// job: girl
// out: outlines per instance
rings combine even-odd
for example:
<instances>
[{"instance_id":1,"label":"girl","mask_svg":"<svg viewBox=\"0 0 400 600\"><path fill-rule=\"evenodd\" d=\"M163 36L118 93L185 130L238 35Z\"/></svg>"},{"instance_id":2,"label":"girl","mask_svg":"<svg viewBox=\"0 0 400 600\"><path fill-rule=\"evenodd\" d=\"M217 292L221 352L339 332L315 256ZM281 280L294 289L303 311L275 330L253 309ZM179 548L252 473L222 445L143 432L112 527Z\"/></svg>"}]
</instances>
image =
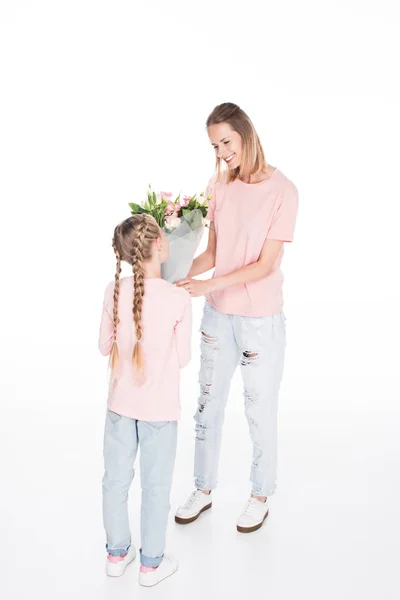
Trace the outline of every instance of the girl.
<instances>
[{"instance_id":1,"label":"girl","mask_svg":"<svg viewBox=\"0 0 400 600\"><path fill-rule=\"evenodd\" d=\"M188 364L190 357L191 319L191 301L188 293L161 279L161 264L168 259L168 241L152 216L138 213L116 227L113 238L113 246L117 261L115 281L106 288L100 333L99 347L102 355L110 355L111 377L104 440L103 516L107 540L108 557L106 563L106 573L110 576L121 576L137 553L131 542L127 507L128 493L134 474L134 464L139 445L142 492L141 517L141 535L142 541L139 583L145 586L153 586L174 573L178 567L177 560L164 553L170 491L177 443L177 421L180 417L179 386L179 370ZM133 267L133 277L120 279L122 260Z\"/></svg>"},{"instance_id":2,"label":"girl","mask_svg":"<svg viewBox=\"0 0 400 600\"><path fill-rule=\"evenodd\" d=\"M251 532L260 528L268 515L267 497L274 493L276 486L277 448L277 417L278 395L283 370L285 346L285 318L282 312L282 274L280 270L284 242L292 242L298 204L298 195L295 186L277 169L267 164L259 138L249 117L235 104L227 103L216 107L207 120L208 135L216 153L216 176L210 183L208 193L212 195L208 215L211 222L207 250L194 260L188 278L176 284L194 296L207 296L202 323L200 386L200 395L196 417L195 482L196 490L177 512L176 521L183 524L192 522L213 504L211 493L216 486L224 412L234 371L240 362L244 386L245 411L253 444L253 457L251 471L252 494L237 523L238 532ZM207 280L197 280L192 278L214 268L214 278Z\"/></svg>"}]
</instances>

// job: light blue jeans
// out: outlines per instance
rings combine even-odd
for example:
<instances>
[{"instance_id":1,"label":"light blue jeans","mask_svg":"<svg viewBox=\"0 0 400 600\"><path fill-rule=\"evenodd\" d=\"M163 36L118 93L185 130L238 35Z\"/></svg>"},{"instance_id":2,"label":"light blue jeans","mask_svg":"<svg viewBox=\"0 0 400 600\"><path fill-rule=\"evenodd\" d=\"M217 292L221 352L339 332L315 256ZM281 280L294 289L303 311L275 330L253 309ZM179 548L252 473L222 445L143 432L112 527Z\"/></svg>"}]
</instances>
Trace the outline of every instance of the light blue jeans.
<instances>
[{"instance_id":1,"label":"light blue jeans","mask_svg":"<svg viewBox=\"0 0 400 600\"><path fill-rule=\"evenodd\" d=\"M161 562L164 554L167 523L170 506L170 496L177 441L177 422L152 422L138 421L107 410L104 441L104 454L105 472L103 480L103 517L107 540L107 552L117 557L126 554L131 544L131 538L128 515L128 492L134 476L134 465L138 449L140 445L140 466L142 491L141 512L141 563L147 567L157 567Z\"/></svg>"},{"instance_id":2,"label":"light blue jeans","mask_svg":"<svg viewBox=\"0 0 400 600\"><path fill-rule=\"evenodd\" d=\"M286 341L285 320L283 313L264 317L245 317L218 312L206 301L201 327L201 347L200 394L196 416L195 477L196 488L209 491L216 487L224 416L231 380L236 368L240 364L244 386L245 411L253 445L253 455L250 479L252 483L252 493L257 496L271 496L276 488L277 454L277 417L279 389L283 371Z\"/></svg>"}]
</instances>

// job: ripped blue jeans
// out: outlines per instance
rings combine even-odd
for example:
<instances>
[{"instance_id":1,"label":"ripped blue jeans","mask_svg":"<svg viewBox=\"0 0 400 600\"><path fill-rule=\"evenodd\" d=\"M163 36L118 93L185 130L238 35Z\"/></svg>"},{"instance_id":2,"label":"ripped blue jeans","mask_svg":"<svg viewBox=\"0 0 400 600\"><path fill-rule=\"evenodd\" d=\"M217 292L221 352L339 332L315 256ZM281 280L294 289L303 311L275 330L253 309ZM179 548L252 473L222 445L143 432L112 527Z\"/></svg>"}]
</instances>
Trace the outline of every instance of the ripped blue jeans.
<instances>
[{"instance_id":1,"label":"ripped blue jeans","mask_svg":"<svg viewBox=\"0 0 400 600\"><path fill-rule=\"evenodd\" d=\"M195 482L197 489L212 490L216 488L224 416L231 380L236 367L240 364L244 387L245 412L253 445L253 455L250 479L252 483L252 493L257 496L271 496L276 488L277 454L277 417L279 389L283 371L286 341L285 320L283 313L264 317L245 317L218 312L206 301L201 327L201 347L200 394L196 415Z\"/></svg>"}]
</instances>

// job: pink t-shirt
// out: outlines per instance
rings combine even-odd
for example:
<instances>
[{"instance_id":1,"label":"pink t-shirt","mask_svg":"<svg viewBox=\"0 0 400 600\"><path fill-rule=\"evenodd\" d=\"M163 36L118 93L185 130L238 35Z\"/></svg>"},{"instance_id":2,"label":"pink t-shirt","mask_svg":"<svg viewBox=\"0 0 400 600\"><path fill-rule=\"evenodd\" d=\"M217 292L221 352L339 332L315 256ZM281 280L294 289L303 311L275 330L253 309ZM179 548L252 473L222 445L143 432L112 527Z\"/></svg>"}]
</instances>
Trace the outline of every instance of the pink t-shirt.
<instances>
[{"instance_id":1,"label":"pink t-shirt","mask_svg":"<svg viewBox=\"0 0 400 600\"><path fill-rule=\"evenodd\" d=\"M238 179L230 183L223 180L219 182L211 181L206 193L211 196L207 218L214 223L217 239L215 277L222 276L258 261L265 239L278 240L292 242L298 206L298 192L294 185L277 168L267 180L256 184L247 184ZM283 246L272 271L267 277L243 284L235 285L207 295L207 300L220 312L245 316L258 317L277 314L282 310L283 302L282 290L283 276L280 267L283 255Z\"/></svg>"},{"instance_id":2,"label":"pink t-shirt","mask_svg":"<svg viewBox=\"0 0 400 600\"><path fill-rule=\"evenodd\" d=\"M190 295L186 291L158 278L145 279L145 291L142 314L142 343L145 369L145 382L140 386L135 384L132 363L132 352L137 339L133 318L133 277L121 278L120 285L118 316L120 320L117 331L117 339L120 361L120 366L115 378L111 382L108 399L108 409L122 415L142 421L173 421L179 419L181 413L179 393L180 369L187 365L190 360L191 346L191 326L192 316ZM113 341L113 303L114 281L108 285L105 292L99 339L99 350L104 355L109 355Z\"/></svg>"}]
</instances>

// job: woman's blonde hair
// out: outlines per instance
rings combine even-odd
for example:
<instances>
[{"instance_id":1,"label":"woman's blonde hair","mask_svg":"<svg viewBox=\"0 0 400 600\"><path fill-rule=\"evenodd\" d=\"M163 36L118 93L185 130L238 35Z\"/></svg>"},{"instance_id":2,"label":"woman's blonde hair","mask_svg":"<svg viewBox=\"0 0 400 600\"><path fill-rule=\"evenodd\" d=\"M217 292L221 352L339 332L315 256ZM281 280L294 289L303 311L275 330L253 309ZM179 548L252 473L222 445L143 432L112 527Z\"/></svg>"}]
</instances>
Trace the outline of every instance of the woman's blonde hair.
<instances>
[{"instance_id":1,"label":"woman's blonde hair","mask_svg":"<svg viewBox=\"0 0 400 600\"><path fill-rule=\"evenodd\" d=\"M110 356L111 371L114 375L119 364L119 354L117 342L117 330L119 322L118 313L118 304L120 285L121 262L125 261L132 266L134 281L133 310L133 319L136 331L137 340L134 347L132 357L132 364L136 375L143 375L143 354L141 346L142 334L142 308L144 292L144 261L151 259L153 250L153 242L161 236L161 230L154 218L146 214L135 214L115 227L112 244L116 257L116 268L114 292L113 317L113 343Z\"/></svg>"},{"instance_id":2,"label":"woman's blonde hair","mask_svg":"<svg viewBox=\"0 0 400 600\"><path fill-rule=\"evenodd\" d=\"M224 103L215 107L209 116L206 123L207 128L213 125L221 123L228 123L241 137L243 146L241 164L236 169L228 170L227 175L227 183L233 181L239 177L248 176L259 172L265 170L267 166L262 145L252 122L246 113L238 106L232 103ZM217 182L222 174L221 159L217 157L216 160Z\"/></svg>"}]
</instances>

